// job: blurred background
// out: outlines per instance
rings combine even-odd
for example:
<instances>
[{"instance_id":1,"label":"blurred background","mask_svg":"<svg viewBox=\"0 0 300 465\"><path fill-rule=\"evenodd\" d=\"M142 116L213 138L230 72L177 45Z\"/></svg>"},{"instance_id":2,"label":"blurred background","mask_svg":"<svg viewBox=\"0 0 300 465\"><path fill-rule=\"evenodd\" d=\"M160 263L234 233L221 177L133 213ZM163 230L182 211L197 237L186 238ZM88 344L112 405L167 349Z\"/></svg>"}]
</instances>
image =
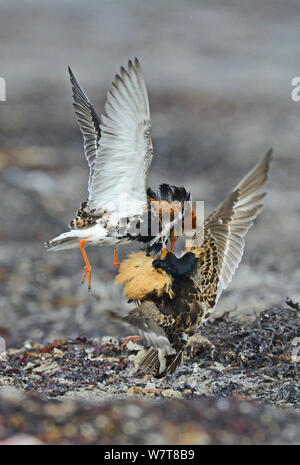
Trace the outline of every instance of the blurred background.
<instances>
[{"instance_id":1,"label":"blurred background","mask_svg":"<svg viewBox=\"0 0 300 465\"><path fill-rule=\"evenodd\" d=\"M44 342L59 337L85 335L92 337L107 334L121 335L125 330L111 322L108 315L111 310L125 312L128 307L121 290L114 285L113 248L88 248L88 253L93 269L92 291L80 285L83 261L79 249L47 254L42 243L66 230L81 201L86 198L88 170L83 153L81 134L75 120L67 69L69 64L98 113L102 112L106 93L114 76L129 58L139 57L143 68L150 98L155 153L149 183L154 189L163 181L184 186L191 191L194 199L204 200L207 214L218 204L248 170L273 146L274 153L269 192L264 211L247 237L243 261L230 287L220 300L216 311L251 312L281 305L287 296L299 301L300 161L300 104L291 99L292 77L300 75L299 25L300 5L297 0L276 1L264 0L213 0L209 2L194 0L113 0L60 0L28 1L6 0L0 4L0 76L6 80L7 102L0 102L0 261L0 333L11 345L29 339ZM133 247L119 248L119 256L123 259Z\"/></svg>"}]
</instances>

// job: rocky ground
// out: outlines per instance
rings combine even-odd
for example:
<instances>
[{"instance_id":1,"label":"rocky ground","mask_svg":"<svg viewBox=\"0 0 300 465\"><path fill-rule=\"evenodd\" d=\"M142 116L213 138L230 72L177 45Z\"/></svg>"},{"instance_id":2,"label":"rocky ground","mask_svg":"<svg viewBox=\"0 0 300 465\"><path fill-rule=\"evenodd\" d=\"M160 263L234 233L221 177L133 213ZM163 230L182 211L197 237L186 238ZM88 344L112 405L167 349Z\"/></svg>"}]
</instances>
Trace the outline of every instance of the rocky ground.
<instances>
[{"instance_id":1,"label":"rocky ground","mask_svg":"<svg viewBox=\"0 0 300 465\"><path fill-rule=\"evenodd\" d=\"M31 342L2 354L0 365L0 437L3 442L18 440L15 435L29 435L27 441L48 443L155 444L175 444L282 443L300 443L300 393L299 374L300 362L295 351L295 342L300 336L300 306L290 301L288 307L266 311L249 319L238 320L225 315L206 325L202 333L191 338L184 364L175 374L159 380L149 375L143 375L137 368L139 359L144 352L144 347L136 342L123 347L120 340L113 338L89 339L83 336L73 339L59 339L45 345Z\"/></svg>"},{"instance_id":2,"label":"rocky ground","mask_svg":"<svg viewBox=\"0 0 300 465\"><path fill-rule=\"evenodd\" d=\"M299 104L291 100L291 78L300 74L297 65L300 9L297 0L287 0L283 6L278 2L235 0L205 2L166 0L157 8L154 2L141 5L140 0L119 0L109 3L96 0L81 1L35 0L23 5L16 0L1 3L0 28L1 76L7 80L7 101L0 104L0 341L9 350L1 362L0 438L4 441L40 441L46 443L231 443L299 443L299 364L292 359L294 337L299 337L299 291L300 271ZM87 249L94 270L91 293L80 284L83 262L78 249L57 254L45 252L43 242L63 232L86 194L87 169L82 152L82 140L74 118L66 67L70 65L98 111L102 111L106 90L118 67L137 54L144 68L150 97L155 153L149 183L154 188L164 181L187 187L195 200L204 200L207 214L221 201L254 163L273 146L274 158L265 209L247 237L243 261L228 290L222 296L215 311L217 318L200 331L203 339L194 342L183 367L174 377L161 380L146 379L135 371L134 360L141 348L137 345L126 350L120 346L121 337L130 334L130 330L109 317L114 312L124 315L131 307L114 284L116 272L112 264L112 250L107 248ZM124 247L118 251L122 260L134 247ZM288 295L292 307L284 303Z\"/></svg>"}]
</instances>

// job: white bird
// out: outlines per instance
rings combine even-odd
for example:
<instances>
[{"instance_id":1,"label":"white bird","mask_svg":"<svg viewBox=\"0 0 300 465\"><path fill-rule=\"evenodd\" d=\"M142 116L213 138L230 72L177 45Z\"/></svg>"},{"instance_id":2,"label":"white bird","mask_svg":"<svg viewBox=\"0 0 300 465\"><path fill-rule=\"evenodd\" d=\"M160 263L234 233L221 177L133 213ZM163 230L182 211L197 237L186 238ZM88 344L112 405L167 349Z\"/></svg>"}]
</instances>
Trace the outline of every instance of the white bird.
<instances>
[{"instance_id":1,"label":"white bird","mask_svg":"<svg viewBox=\"0 0 300 465\"><path fill-rule=\"evenodd\" d=\"M151 189L146 190L146 184L153 156L149 102L145 82L139 61L136 57L134 62L129 61L127 69L121 67L120 74L116 76L107 95L104 114L99 118L88 98L79 85L71 69L69 71L73 92L73 103L78 123L84 139L84 152L90 169L88 185L88 199L82 203L75 218L70 224L71 230L56 237L45 244L48 249L56 251L80 246L85 263L83 281L88 275L88 284L90 290L92 269L84 248L89 245L115 246L114 263L118 267L117 246L132 240L153 243L153 237L148 234L149 228L143 236L138 229L137 223L142 223L148 216L151 204L159 199L158 217L164 204L174 201L182 201L191 199L186 189L162 184L155 195ZM180 214L179 208L173 215L173 219ZM175 221L172 221L168 230L169 233Z\"/></svg>"}]
</instances>

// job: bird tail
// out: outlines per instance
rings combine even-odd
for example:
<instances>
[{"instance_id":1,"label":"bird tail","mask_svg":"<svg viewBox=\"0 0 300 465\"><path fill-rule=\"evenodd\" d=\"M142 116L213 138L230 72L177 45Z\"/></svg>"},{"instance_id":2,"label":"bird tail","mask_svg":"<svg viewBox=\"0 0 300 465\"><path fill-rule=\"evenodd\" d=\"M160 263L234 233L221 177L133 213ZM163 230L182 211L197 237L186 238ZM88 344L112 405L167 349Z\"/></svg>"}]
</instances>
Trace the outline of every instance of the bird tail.
<instances>
[{"instance_id":1,"label":"bird tail","mask_svg":"<svg viewBox=\"0 0 300 465\"><path fill-rule=\"evenodd\" d=\"M45 247L49 250L60 251L58 250L70 249L75 247L78 246L79 241L80 239L76 231L70 231L65 233L64 233L53 239L47 242L45 242Z\"/></svg>"},{"instance_id":2,"label":"bird tail","mask_svg":"<svg viewBox=\"0 0 300 465\"><path fill-rule=\"evenodd\" d=\"M182 364L183 358L183 352L179 351L174 354L167 354L165 350L159 349L150 348L139 362L139 366L144 373L152 373L156 378L160 378L170 374L174 373L178 367Z\"/></svg>"}]
</instances>

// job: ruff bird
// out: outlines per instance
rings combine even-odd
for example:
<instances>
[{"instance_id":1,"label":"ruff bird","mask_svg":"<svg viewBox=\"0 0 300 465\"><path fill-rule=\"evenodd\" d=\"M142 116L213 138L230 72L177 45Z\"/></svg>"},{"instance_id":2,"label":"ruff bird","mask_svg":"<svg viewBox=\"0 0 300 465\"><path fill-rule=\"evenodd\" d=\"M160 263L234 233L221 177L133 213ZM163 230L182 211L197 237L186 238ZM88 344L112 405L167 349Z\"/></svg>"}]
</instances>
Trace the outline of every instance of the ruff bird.
<instances>
[{"instance_id":1,"label":"ruff bird","mask_svg":"<svg viewBox=\"0 0 300 465\"><path fill-rule=\"evenodd\" d=\"M226 289L239 265L243 254L246 235L263 206L271 156L271 149L262 161L257 164L236 186L225 201L219 205L211 215L204 221L204 238L201 245L188 244L182 257L177 258L172 251L162 250L159 260L142 252L132 254L122 262L115 282L124 285L124 295L130 300L140 304L128 313L122 320L133 326L150 347L140 361L140 367L146 373L153 373L157 378L173 373L182 362L187 339L195 333L199 326L208 320L214 310L223 289ZM193 239L203 232L203 226L196 229Z\"/></svg>"},{"instance_id":2,"label":"ruff bird","mask_svg":"<svg viewBox=\"0 0 300 465\"><path fill-rule=\"evenodd\" d=\"M166 240L171 239L171 250L177 245L173 232L175 223L183 216L182 202L190 200L190 195L184 188L162 184L156 193L149 188L145 189L153 155L150 114L147 90L140 64L137 58L133 62L129 60L127 70L123 66L116 76L108 93L105 105L105 113L99 117L69 67L69 71L73 94L73 104L79 126L83 136L85 156L89 166L88 199L82 203L75 218L70 224L70 231L61 234L45 244L48 250L58 251L78 247L81 251L85 262L83 281L88 277L88 285L90 290L92 269L85 250L88 245L114 246L114 265L119 266L117 251L118 246L133 240L137 240L159 250L166 245ZM151 220L157 218L159 227L155 235L151 234ZM169 220L163 225L164 211L170 212Z\"/></svg>"}]
</instances>

